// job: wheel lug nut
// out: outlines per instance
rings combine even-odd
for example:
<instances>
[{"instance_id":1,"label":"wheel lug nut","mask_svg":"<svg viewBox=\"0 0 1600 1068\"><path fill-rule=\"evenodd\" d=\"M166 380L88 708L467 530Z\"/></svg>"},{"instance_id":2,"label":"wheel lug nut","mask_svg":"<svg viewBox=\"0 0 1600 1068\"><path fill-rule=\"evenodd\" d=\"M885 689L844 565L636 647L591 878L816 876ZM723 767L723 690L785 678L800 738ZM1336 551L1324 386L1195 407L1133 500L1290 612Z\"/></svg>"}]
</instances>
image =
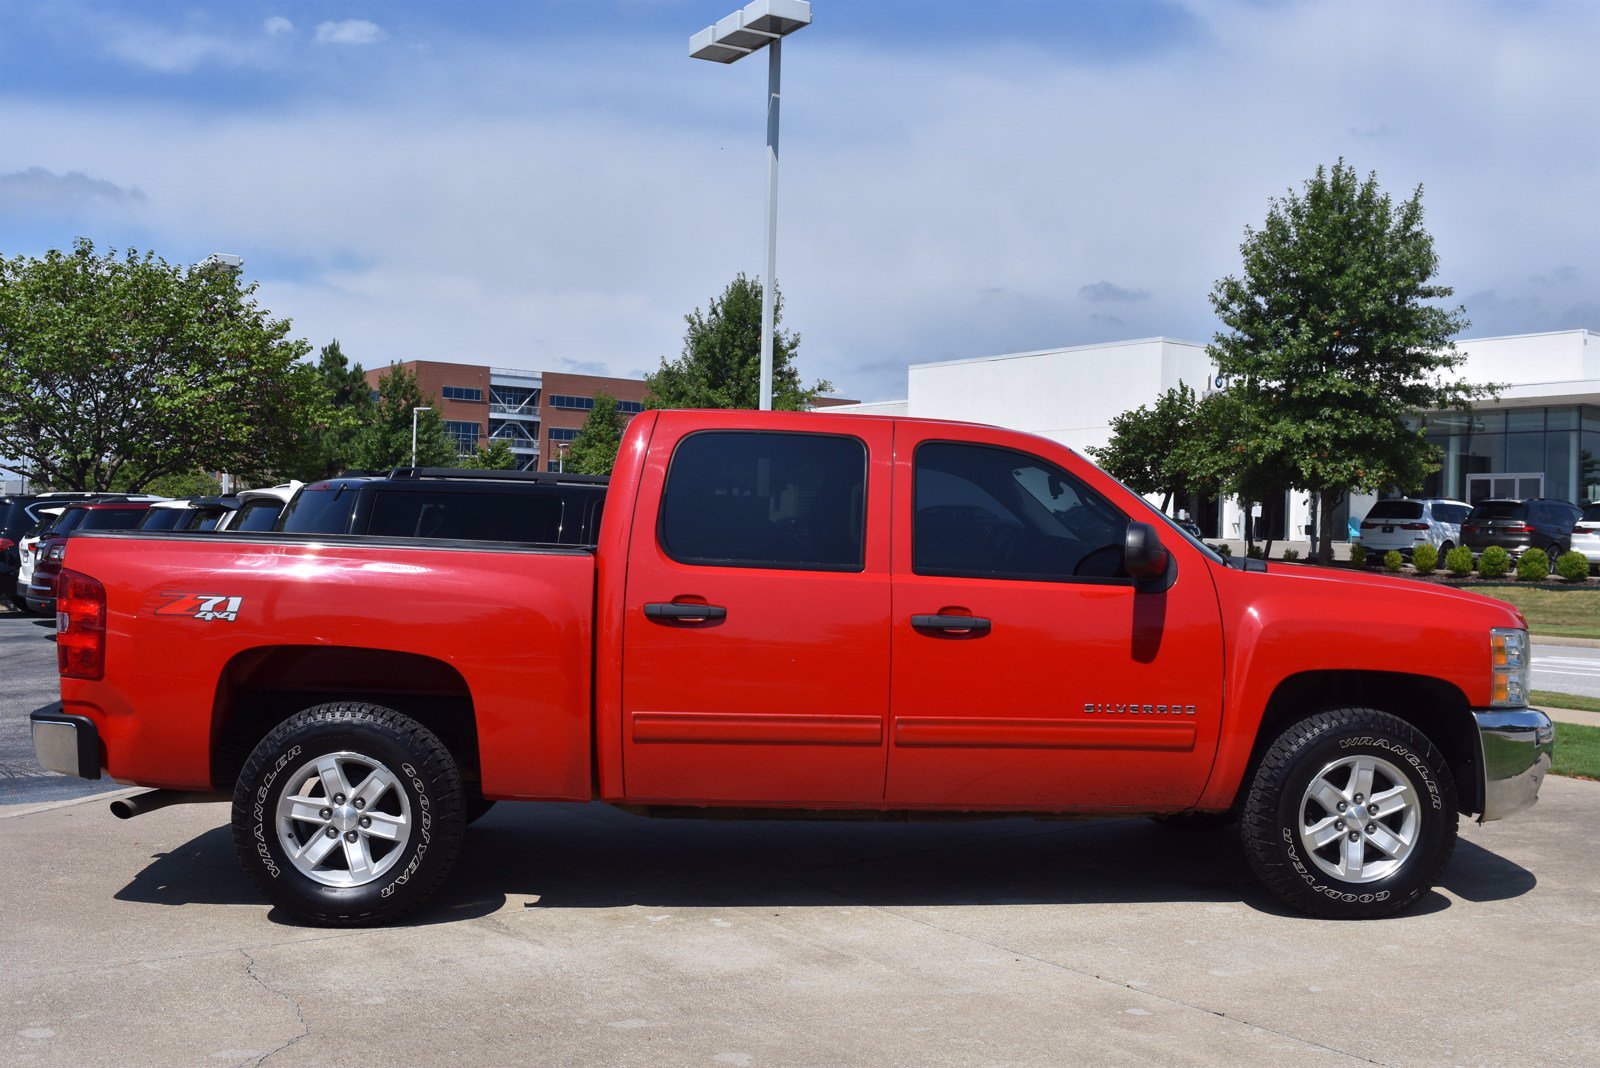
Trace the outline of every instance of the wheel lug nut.
<instances>
[{"instance_id":1,"label":"wheel lug nut","mask_svg":"<svg viewBox=\"0 0 1600 1068\"><path fill-rule=\"evenodd\" d=\"M1349 840L1354 841L1359 841L1359 833L1355 831L1351 831L1349 835Z\"/></svg>"},{"instance_id":2,"label":"wheel lug nut","mask_svg":"<svg viewBox=\"0 0 1600 1068\"><path fill-rule=\"evenodd\" d=\"M1375 823L1368 823L1365 828L1366 832L1370 834L1375 830Z\"/></svg>"},{"instance_id":3,"label":"wheel lug nut","mask_svg":"<svg viewBox=\"0 0 1600 1068\"><path fill-rule=\"evenodd\" d=\"M346 833L345 836L346 841L354 843L353 842L357 841L358 836L356 832L352 830Z\"/></svg>"},{"instance_id":4,"label":"wheel lug nut","mask_svg":"<svg viewBox=\"0 0 1600 1068\"><path fill-rule=\"evenodd\" d=\"M334 827L329 827L326 832L327 836L331 838L338 836L338 832Z\"/></svg>"},{"instance_id":5,"label":"wheel lug nut","mask_svg":"<svg viewBox=\"0 0 1600 1068\"><path fill-rule=\"evenodd\" d=\"M344 804L346 799L342 793L337 793L333 799L335 804L340 805Z\"/></svg>"},{"instance_id":6,"label":"wheel lug nut","mask_svg":"<svg viewBox=\"0 0 1600 1068\"><path fill-rule=\"evenodd\" d=\"M332 811L330 808L322 808L319 814L322 819L326 820L331 819Z\"/></svg>"},{"instance_id":7,"label":"wheel lug nut","mask_svg":"<svg viewBox=\"0 0 1600 1068\"><path fill-rule=\"evenodd\" d=\"M362 816L359 821L360 826L364 828L370 827L372 820L367 816Z\"/></svg>"},{"instance_id":8,"label":"wheel lug nut","mask_svg":"<svg viewBox=\"0 0 1600 1068\"><path fill-rule=\"evenodd\" d=\"M366 803L364 799L359 797L354 800L354 806L358 809L363 809Z\"/></svg>"},{"instance_id":9,"label":"wheel lug nut","mask_svg":"<svg viewBox=\"0 0 1600 1068\"><path fill-rule=\"evenodd\" d=\"M1369 814L1376 815L1378 812L1378 806L1375 804L1371 804L1367 805Z\"/></svg>"},{"instance_id":10,"label":"wheel lug nut","mask_svg":"<svg viewBox=\"0 0 1600 1068\"><path fill-rule=\"evenodd\" d=\"M1354 795L1354 801L1358 804L1362 803L1364 799L1363 794L1359 793Z\"/></svg>"},{"instance_id":11,"label":"wheel lug nut","mask_svg":"<svg viewBox=\"0 0 1600 1068\"><path fill-rule=\"evenodd\" d=\"M1343 830L1345 829L1346 825L1344 820L1337 820L1335 824L1336 829Z\"/></svg>"},{"instance_id":12,"label":"wheel lug nut","mask_svg":"<svg viewBox=\"0 0 1600 1068\"><path fill-rule=\"evenodd\" d=\"M1346 802L1340 801L1337 805L1338 811L1342 813L1346 810L1347 806Z\"/></svg>"}]
</instances>

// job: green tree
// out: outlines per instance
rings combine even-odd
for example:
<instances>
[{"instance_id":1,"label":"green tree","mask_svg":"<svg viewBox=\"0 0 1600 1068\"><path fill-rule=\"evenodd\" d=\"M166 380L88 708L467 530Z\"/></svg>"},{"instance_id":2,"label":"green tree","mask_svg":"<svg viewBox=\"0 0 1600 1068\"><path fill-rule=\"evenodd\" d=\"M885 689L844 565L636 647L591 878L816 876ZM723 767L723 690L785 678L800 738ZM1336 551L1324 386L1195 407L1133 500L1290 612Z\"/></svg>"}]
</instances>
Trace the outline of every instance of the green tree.
<instances>
[{"instance_id":1,"label":"green tree","mask_svg":"<svg viewBox=\"0 0 1600 1068\"><path fill-rule=\"evenodd\" d=\"M488 444L479 446L471 462L473 468L481 470L515 470L518 466L518 460L509 443L501 438L492 438Z\"/></svg>"},{"instance_id":2,"label":"green tree","mask_svg":"<svg viewBox=\"0 0 1600 1068\"><path fill-rule=\"evenodd\" d=\"M307 480L330 477L355 465L357 442L365 428L374 420L375 408L362 366L348 361L337 338L320 349L315 369L318 386L316 403L307 416L301 456L297 458L297 477Z\"/></svg>"},{"instance_id":3,"label":"green tree","mask_svg":"<svg viewBox=\"0 0 1600 1068\"><path fill-rule=\"evenodd\" d=\"M427 406L430 410L418 413L416 427L416 467L451 467L459 465L457 451L433 398L420 390L415 373L399 364L393 364L379 378L377 399L367 423L355 437L353 455L357 467L376 470L412 464L413 409Z\"/></svg>"},{"instance_id":4,"label":"green tree","mask_svg":"<svg viewBox=\"0 0 1600 1068\"><path fill-rule=\"evenodd\" d=\"M664 356L656 373L647 376L646 408L759 408L762 283L739 273L719 297L713 298L704 314L697 308L685 318L687 329L680 358L669 362ZM816 397L833 389L831 382L820 380L809 388L803 386L795 361L800 339L799 334L781 331L783 301L781 290L776 294L773 347L773 409L798 410L809 407Z\"/></svg>"},{"instance_id":5,"label":"green tree","mask_svg":"<svg viewBox=\"0 0 1600 1068\"><path fill-rule=\"evenodd\" d=\"M299 361L309 347L289 337L290 321L273 319L252 299L257 289L229 267L171 265L149 252L97 253L90 240L79 238L69 253L53 250L40 259L18 256L0 261L0 454L17 458L14 467L34 481L65 489L144 488L162 477L199 470L224 470L260 478L282 469L296 452L303 415L315 396L314 370Z\"/></svg>"},{"instance_id":6,"label":"green tree","mask_svg":"<svg viewBox=\"0 0 1600 1068\"><path fill-rule=\"evenodd\" d=\"M580 431L567 450L562 467L564 471L585 474L608 475L612 472L620 445L624 424L614 398L603 392L596 392L594 405Z\"/></svg>"},{"instance_id":7,"label":"green tree","mask_svg":"<svg viewBox=\"0 0 1600 1068\"><path fill-rule=\"evenodd\" d=\"M142 486L140 491L155 495L176 498L210 496L221 493L221 482L215 475L202 471L188 471L154 478ZM127 485L114 487L117 492L134 492Z\"/></svg>"},{"instance_id":8,"label":"green tree","mask_svg":"<svg viewBox=\"0 0 1600 1068\"><path fill-rule=\"evenodd\" d=\"M1375 173L1363 180L1341 159L1331 169L1320 167L1300 192L1271 200L1263 228L1245 230L1242 277L1217 281L1210 300L1223 325L1208 351L1221 373L1246 386L1243 415L1250 419L1249 458L1285 468L1269 481L1308 490L1319 495L1320 561L1332 563L1332 514L1348 489L1415 488L1437 464L1436 452L1405 418L1421 410L1464 407L1493 388L1453 382L1446 373L1464 362L1450 339L1468 324L1463 309L1438 306L1454 290L1432 283L1439 267L1431 236L1424 230L1421 186L1399 204L1379 189Z\"/></svg>"},{"instance_id":9,"label":"green tree","mask_svg":"<svg viewBox=\"0 0 1600 1068\"><path fill-rule=\"evenodd\" d=\"M1248 549L1253 549L1258 531L1250 515L1253 505L1281 496L1292 488L1293 465L1278 439L1265 431L1271 424L1256 412L1260 400L1246 383L1229 391L1210 393L1199 402L1191 419L1189 434L1178 444L1175 464L1189 473L1195 487L1211 495L1237 497L1242 507L1241 531ZM1263 556L1270 556L1271 544L1268 540Z\"/></svg>"},{"instance_id":10,"label":"green tree","mask_svg":"<svg viewBox=\"0 0 1600 1068\"><path fill-rule=\"evenodd\" d=\"M1198 402L1192 389L1181 383L1159 396L1152 407L1142 406L1114 417L1111 422L1112 437L1106 446L1089 448L1088 452L1102 468L1140 494L1162 494L1161 511L1167 511L1174 497L1195 488L1200 481L1188 463L1190 455L1182 446L1194 436Z\"/></svg>"}]
</instances>

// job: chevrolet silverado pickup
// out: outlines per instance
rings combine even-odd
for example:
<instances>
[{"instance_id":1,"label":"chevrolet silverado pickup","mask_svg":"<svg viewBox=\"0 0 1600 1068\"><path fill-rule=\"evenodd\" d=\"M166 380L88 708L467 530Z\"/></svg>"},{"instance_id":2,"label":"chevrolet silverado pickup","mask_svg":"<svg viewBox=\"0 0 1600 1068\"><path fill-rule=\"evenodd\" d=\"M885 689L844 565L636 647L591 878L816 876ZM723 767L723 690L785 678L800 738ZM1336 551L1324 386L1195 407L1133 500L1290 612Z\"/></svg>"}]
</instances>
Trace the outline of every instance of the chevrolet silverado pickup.
<instances>
[{"instance_id":1,"label":"chevrolet silverado pickup","mask_svg":"<svg viewBox=\"0 0 1600 1068\"><path fill-rule=\"evenodd\" d=\"M1224 560L1069 448L1029 435L969 424L847 414L647 411L625 433L594 546L234 532L77 534L57 587L61 708L34 714L34 749L48 769L156 788L112 803L123 817L178 801L229 796L238 858L268 899L304 921L334 925L388 921L423 903L448 874L471 820L495 800L604 801L645 814L1154 816L1179 829L1237 820L1249 863L1270 891L1306 913L1367 918L1400 911L1429 890L1450 857L1461 813L1492 821L1532 804L1552 758L1551 721L1527 706L1528 638L1521 614L1502 602L1405 580L1296 565Z\"/></svg>"}]
</instances>

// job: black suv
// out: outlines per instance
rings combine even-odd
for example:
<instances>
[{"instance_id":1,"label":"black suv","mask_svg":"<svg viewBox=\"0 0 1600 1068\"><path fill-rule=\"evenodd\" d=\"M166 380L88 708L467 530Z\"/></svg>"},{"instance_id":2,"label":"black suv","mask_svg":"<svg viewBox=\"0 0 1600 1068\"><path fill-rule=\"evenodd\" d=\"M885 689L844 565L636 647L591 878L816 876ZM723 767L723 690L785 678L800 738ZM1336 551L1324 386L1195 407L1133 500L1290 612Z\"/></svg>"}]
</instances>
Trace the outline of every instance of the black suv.
<instances>
[{"instance_id":1,"label":"black suv","mask_svg":"<svg viewBox=\"0 0 1600 1068\"><path fill-rule=\"evenodd\" d=\"M606 477L554 473L436 468L398 468L381 477L349 474L303 486L285 508L277 527L279 532L310 535L350 534L385 537L512 542L588 546L595 544L608 481Z\"/></svg>"},{"instance_id":2,"label":"black suv","mask_svg":"<svg viewBox=\"0 0 1600 1068\"><path fill-rule=\"evenodd\" d=\"M1461 529L1463 543L1477 555L1490 546L1499 546L1516 558L1531 548L1543 549L1549 557L1552 568L1557 557L1570 549L1574 525L1582 514L1576 505L1559 499L1531 498L1527 499L1493 499L1480 501L1473 507Z\"/></svg>"}]
</instances>

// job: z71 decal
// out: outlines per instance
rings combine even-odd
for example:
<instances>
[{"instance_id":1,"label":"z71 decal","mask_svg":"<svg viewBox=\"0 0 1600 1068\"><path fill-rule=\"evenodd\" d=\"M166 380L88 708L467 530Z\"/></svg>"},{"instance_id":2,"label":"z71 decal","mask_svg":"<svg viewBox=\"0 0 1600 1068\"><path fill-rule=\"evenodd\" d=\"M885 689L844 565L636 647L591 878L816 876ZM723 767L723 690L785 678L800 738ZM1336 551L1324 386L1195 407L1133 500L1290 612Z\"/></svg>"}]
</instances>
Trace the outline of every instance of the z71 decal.
<instances>
[{"instance_id":1,"label":"z71 decal","mask_svg":"<svg viewBox=\"0 0 1600 1068\"><path fill-rule=\"evenodd\" d=\"M173 599L156 608L155 614L159 616L181 616L210 621L217 620L235 622L243 599L237 596L200 594L163 594Z\"/></svg>"}]
</instances>

